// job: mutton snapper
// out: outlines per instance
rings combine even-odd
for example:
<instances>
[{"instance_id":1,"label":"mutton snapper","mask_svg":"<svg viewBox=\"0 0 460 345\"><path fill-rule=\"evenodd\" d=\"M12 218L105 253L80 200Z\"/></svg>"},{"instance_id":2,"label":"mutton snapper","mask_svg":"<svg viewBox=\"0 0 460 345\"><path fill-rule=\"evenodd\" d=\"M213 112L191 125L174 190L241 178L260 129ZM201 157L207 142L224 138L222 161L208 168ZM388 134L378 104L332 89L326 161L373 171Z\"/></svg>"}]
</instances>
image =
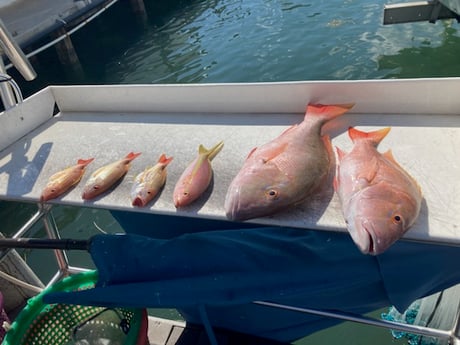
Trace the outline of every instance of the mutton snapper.
<instances>
[{"instance_id":1,"label":"mutton snapper","mask_svg":"<svg viewBox=\"0 0 460 345\"><path fill-rule=\"evenodd\" d=\"M152 167L147 168L136 176L131 192L132 205L135 206L142 207L149 203L159 192L163 187L166 181L167 175L166 166L172 161L173 157L167 158L165 154L162 154L156 164Z\"/></svg>"},{"instance_id":2,"label":"mutton snapper","mask_svg":"<svg viewBox=\"0 0 460 345\"><path fill-rule=\"evenodd\" d=\"M89 159L79 159L76 165L69 167L54 174L50 177L47 184L42 192L40 199L41 202L45 202L49 200L53 199L63 194L68 191L71 187L75 186L80 181L82 177L85 172L87 165L91 163L95 158L91 158Z\"/></svg>"},{"instance_id":3,"label":"mutton snapper","mask_svg":"<svg viewBox=\"0 0 460 345\"><path fill-rule=\"evenodd\" d=\"M218 154L223 147L224 143L221 141L209 150L202 145L199 146L198 155L188 166L184 171L177 182L173 194L173 198L175 207L178 208L186 206L190 204L201 196L208 187L211 181L213 173L211 162L214 157Z\"/></svg>"},{"instance_id":4,"label":"mutton snapper","mask_svg":"<svg viewBox=\"0 0 460 345\"><path fill-rule=\"evenodd\" d=\"M334 156L330 140L327 135L321 135L322 126L327 122L347 112L354 104L340 105L334 105L308 104L303 122L292 126L286 130L277 138L251 151L239 172L230 184L225 201L225 210L227 217L232 220L243 220L270 215L297 203L305 199L317 191L327 179L330 168L334 161Z\"/></svg>"},{"instance_id":5,"label":"mutton snapper","mask_svg":"<svg viewBox=\"0 0 460 345\"><path fill-rule=\"evenodd\" d=\"M98 169L91 175L86 184L83 191L82 196L83 200L88 200L93 198L108 190L111 187L125 175L128 171L131 165L132 160L139 156L142 153L136 153L130 152L127 156L122 159L102 167Z\"/></svg>"},{"instance_id":6,"label":"mutton snapper","mask_svg":"<svg viewBox=\"0 0 460 345\"><path fill-rule=\"evenodd\" d=\"M349 233L361 252L365 254L377 255L382 253L401 237L414 223L419 213L422 200L421 189L417 183L395 160L390 150L382 154L377 151L377 146L388 133L391 128L385 128L375 131L366 133L353 128L349 128L349 135L354 144L352 151L347 153L337 148L339 160L334 185L342 205L342 210Z\"/></svg>"}]
</instances>

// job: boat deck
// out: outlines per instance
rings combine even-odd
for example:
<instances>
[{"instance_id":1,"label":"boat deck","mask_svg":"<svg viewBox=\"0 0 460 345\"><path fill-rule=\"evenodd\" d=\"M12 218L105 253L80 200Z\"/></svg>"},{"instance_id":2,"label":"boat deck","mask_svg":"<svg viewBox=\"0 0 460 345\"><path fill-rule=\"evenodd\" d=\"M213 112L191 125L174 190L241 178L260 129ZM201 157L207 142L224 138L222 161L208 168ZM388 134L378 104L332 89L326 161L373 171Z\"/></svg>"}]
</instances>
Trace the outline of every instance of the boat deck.
<instances>
[{"instance_id":1,"label":"boat deck","mask_svg":"<svg viewBox=\"0 0 460 345\"><path fill-rule=\"evenodd\" d=\"M420 184L424 197L421 213L415 225L404 237L411 240L460 245L460 179L460 101L458 95L460 78L447 79L280 83L256 84L88 86L49 87L0 116L1 129L0 146L0 199L37 203L43 188L52 174L74 164L80 158L94 158L80 184L67 194L49 203L138 212L219 219L226 219L223 205L227 189L251 149L273 139L289 126L302 121L307 102L328 103L357 103L350 112L326 125L323 131L331 136L333 145L347 151L353 146L346 132L350 125L368 131L391 125L392 129L378 149L383 152L391 148L396 159ZM250 220L254 223L333 231L346 231L337 196L330 187L317 197L274 216ZM172 196L174 186L180 175L197 153L199 144L209 148L223 139L225 148L213 159L214 177L212 188L195 203L183 209L175 209ZM168 167L168 178L162 194L144 209L131 206L130 191L135 175L156 162L162 153L175 158ZM131 169L120 184L110 192L90 201L82 201L82 190L90 174L100 167L123 157L131 151L143 154L133 161Z\"/></svg>"}]
</instances>

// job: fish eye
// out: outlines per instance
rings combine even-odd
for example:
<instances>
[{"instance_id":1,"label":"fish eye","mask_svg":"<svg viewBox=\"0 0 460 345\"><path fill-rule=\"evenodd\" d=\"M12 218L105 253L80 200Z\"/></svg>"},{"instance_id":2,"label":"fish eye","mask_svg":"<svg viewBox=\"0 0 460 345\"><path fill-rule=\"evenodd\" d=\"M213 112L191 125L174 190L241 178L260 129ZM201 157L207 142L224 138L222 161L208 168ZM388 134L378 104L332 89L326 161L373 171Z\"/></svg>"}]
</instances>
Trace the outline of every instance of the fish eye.
<instances>
[{"instance_id":1,"label":"fish eye","mask_svg":"<svg viewBox=\"0 0 460 345\"><path fill-rule=\"evenodd\" d=\"M396 224L398 224L402 222L402 217L399 215L395 215L393 218L393 222Z\"/></svg>"},{"instance_id":2,"label":"fish eye","mask_svg":"<svg viewBox=\"0 0 460 345\"><path fill-rule=\"evenodd\" d=\"M278 192L276 190L272 189L271 189L267 191L266 194L269 197L273 199L276 199L278 196Z\"/></svg>"}]
</instances>

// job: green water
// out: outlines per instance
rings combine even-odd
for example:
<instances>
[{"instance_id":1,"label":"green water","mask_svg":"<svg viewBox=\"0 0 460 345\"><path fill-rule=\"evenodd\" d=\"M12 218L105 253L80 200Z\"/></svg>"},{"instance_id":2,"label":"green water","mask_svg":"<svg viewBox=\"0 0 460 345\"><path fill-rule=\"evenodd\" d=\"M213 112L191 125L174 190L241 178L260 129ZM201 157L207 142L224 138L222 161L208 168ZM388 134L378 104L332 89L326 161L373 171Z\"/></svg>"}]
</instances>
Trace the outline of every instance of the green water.
<instances>
[{"instance_id":1,"label":"green water","mask_svg":"<svg viewBox=\"0 0 460 345\"><path fill-rule=\"evenodd\" d=\"M26 96L49 84L189 83L349 79L409 78L460 76L460 25L453 21L440 21L435 24L419 23L383 26L382 21L384 0L375 1L359 0L278 0L146 1L147 21L135 15L127 2L120 2L103 15L72 36L81 66L61 66L53 49L41 53L33 62L38 74L38 80L27 83L13 71L8 71L15 77ZM54 212L62 237L87 238L103 229L108 232L118 232L122 230L107 211L66 207L55 207ZM395 342L387 331L344 323L325 332L320 332L299 342L303 344L327 343L386 344ZM6 233L12 233L35 209L34 205L2 202L0 210ZM29 263L47 281L56 269L50 264L53 254L33 251L24 253ZM70 263L88 267L94 267L88 255L69 253ZM37 226L37 237L45 232Z\"/></svg>"}]
</instances>

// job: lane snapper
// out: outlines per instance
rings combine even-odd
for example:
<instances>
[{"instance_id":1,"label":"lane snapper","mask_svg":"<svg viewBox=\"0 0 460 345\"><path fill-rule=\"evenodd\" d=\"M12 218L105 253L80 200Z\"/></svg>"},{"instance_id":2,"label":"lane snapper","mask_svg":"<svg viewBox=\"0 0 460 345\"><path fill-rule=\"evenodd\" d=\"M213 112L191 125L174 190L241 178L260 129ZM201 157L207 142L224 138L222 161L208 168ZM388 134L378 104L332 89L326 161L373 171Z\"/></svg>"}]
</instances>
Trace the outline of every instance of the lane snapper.
<instances>
[{"instance_id":1,"label":"lane snapper","mask_svg":"<svg viewBox=\"0 0 460 345\"><path fill-rule=\"evenodd\" d=\"M308 104L303 122L293 125L276 138L260 147L255 148L250 152L241 169L229 186L225 201L225 211L228 218L232 220L243 220L270 215L297 203L305 199L319 190L320 186L326 182L334 160L334 156L329 136L321 134L322 126L327 122L345 113L352 108L353 104L333 105Z\"/></svg>"},{"instance_id":2,"label":"lane snapper","mask_svg":"<svg viewBox=\"0 0 460 345\"><path fill-rule=\"evenodd\" d=\"M40 199L41 202L45 202L52 199L56 198L66 192L80 181L85 172L87 165L91 163L95 158L91 158L89 159L78 159L77 164L73 166L67 168L52 175L49 179L47 184L42 192Z\"/></svg>"},{"instance_id":3,"label":"lane snapper","mask_svg":"<svg viewBox=\"0 0 460 345\"><path fill-rule=\"evenodd\" d=\"M221 141L209 150L202 145L199 146L198 155L188 166L182 174L175 186L173 196L174 204L176 208L187 206L200 197L208 187L211 181L213 173L211 162L214 157L218 154L223 147L224 143Z\"/></svg>"},{"instance_id":4,"label":"lane snapper","mask_svg":"<svg viewBox=\"0 0 460 345\"><path fill-rule=\"evenodd\" d=\"M417 218L420 210L422 199L421 189L415 180L397 163L390 150L382 154L377 151L377 146L388 133L391 128L385 128L375 131L366 133L350 127L348 133L354 145L351 152L347 153L337 148L339 163L334 184L342 205L342 210L349 233L361 252L365 254L377 255L382 253L401 237L413 225Z\"/></svg>"},{"instance_id":5,"label":"lane snapper","mask_svg":"<svg viewBox=\"0 0 460 345\"><path fill-rule=\"evenodd\" d=\"M146 169L137 175L134 182L131 192L132 205L134 206L143 207L155 197L163 187L166 181L167 175L166 166L172 161L173 157L167 158L165 154L162 154L157 163L152 167Z\"/></svg>"},{"instance_id":6,"label":"lane snapper","mask_svg":"<svg viewBox=\"0 0 460 345\"><path fill-rule=\"evenodd\" d=\"M127 156L122 159L102 167L98 169L91 175L84 188L82 196L83 200L89 200L106 191L124 176L128 171L131 165L132 160L139 156L142 153L136 153L130 152Z\"/></svg>"}]
</instances>

